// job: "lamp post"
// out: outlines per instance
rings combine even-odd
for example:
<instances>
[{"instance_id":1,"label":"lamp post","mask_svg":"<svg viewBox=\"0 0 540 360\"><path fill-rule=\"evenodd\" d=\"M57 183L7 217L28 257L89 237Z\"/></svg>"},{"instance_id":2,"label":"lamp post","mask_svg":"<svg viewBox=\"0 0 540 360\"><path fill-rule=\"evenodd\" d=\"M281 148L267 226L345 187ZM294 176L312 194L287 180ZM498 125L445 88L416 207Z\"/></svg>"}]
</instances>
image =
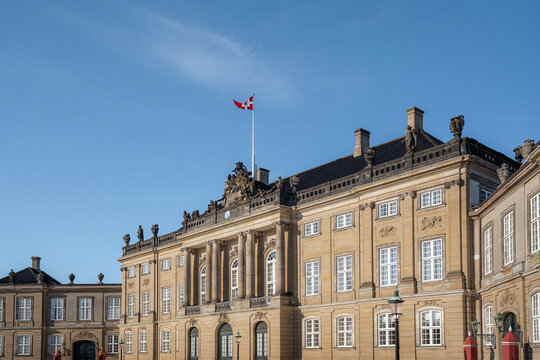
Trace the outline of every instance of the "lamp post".
<instances>
[{"instance_id":1,"label":"lamp post","mask_svg":"<svg viewBox=\"0 0 540 360\"><path fill-rule=\"evenodd\" d=\"M495 335L496 334L486 334L478 333L480 326L480 322L476 319L472 319L471 324L472 332L474 337L486 338L487 342L489 343L491 347L496 348Z\"/></svg>"},{"instance_id":2,"label":"lamp post","mask_svg":"<svg viewBox=\"0 0 540 360\"><path fill-rule=\"evenodd\" d=\"M241 336L239 332L239 330L235 336L235 338L237 346L237 360L241 359L239 357L239 348L241 340Z\"/></svg>"},{"instance_id":3,"label":"lamp post","mask_svg":"<svg viewBox=\"0 0 540 360\"><path fill-rule=\"evenodd\" d=\"M120 360L122 360L123 350L124 341L122 340L121 339L119 343L120 351Z\"/></svg>"},{"instance_id":4,"label":"lamp post","mask_svg":"<svg viewBox=\"0 0 540 360\"><path fill-rule=\"evenodd\" d=\"M394 308L391 310L395 311L391 314L394 318L395 336L395 359L398 360L400 359L399 348L399 317L400 315L399 310L400 305L405 301L399 296L398 286L396 285L393 296L387 302Z\"/></svg>"}]
</instances>

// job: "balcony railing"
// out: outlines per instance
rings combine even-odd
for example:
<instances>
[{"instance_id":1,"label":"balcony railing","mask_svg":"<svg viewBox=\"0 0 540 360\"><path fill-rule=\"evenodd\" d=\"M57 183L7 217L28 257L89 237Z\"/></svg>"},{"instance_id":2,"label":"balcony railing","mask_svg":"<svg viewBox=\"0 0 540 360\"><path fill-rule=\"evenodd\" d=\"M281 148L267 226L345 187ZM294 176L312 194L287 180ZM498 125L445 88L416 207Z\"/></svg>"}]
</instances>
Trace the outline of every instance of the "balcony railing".
<instances>
[{"instance_id":1,"label":"balcony railing","mask_svg":"<svg viewBox=\"0 0 540 360\"><path fill-rule=\"evenodd\" d=\"M250 307L253 308L258 308L267 307L270 305L271 297L269 296L265 296L267 297L262 297L252 298L250 301Z\"/></svg>"},{"instance_id":2,"label":"balcony railing","mask_svg":"<svg viewBox=\"0 0 540 360\"><path fill-rule=\"evenodd\" d=\"M198 305L194 305L196 306L187 306L185 309L185 315L199 315L200 313L200 306Z\"/></svg>"},{"instance_id":3,"label":"balcony railing","mask_svg":"<svg viewBox=\"0 0 540 360\"><path fill-rule=\"evenodd\" d=\"M228 301L224 302L220 302L215 304L215 312L220 312L231 311L232 309L232 302Z\"/></svg>"}]
</instances>

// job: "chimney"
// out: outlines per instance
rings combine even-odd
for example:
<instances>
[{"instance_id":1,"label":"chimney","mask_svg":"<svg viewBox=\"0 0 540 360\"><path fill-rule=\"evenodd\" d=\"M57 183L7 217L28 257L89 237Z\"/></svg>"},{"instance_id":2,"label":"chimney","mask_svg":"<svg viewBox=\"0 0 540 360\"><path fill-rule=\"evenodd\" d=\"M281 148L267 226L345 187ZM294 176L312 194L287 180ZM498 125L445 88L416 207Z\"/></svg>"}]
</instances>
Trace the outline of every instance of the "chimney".
<instances>
[{"instance_id":1,"label":"chimney","mask_svg":"<svg viewBox=\"0 0 540 360\"><path fill-rule=\"evenodd\" d=\"M407 108L408 118L408 126L409 126L414 129L419 130L423 130L423 117L424 111L416 107L412 107L408 109Z\"/></svg>"},{"instance_id":2,"label":"chimney","mask_svg":"<svg viewBox=\"0 0 540 360\"><path fill-rule=\"evenodd\" d=\"M370 132L364 129L360 128L354 131L355 135L355 145L353 155L355 157L361 156L366 148L370 148L369 147Z\"/></svg>"},{"instance_id":3,"label":"chimney","mask_svg":"<svg viewBox=\"0 0 540 360\"><path fill-rule=\"evenodd\" d=\"M268 184L269 182L269 170L262 168L258 167L257 170L257 180L265 184Z\"/></svg>"},{"instance_id":4,"label":"chimney","mask_svg":"<svg viewBox=\"0 0 540 360\"><path fill-rule=\"evenodd\" d=\"M41 258L37 256L32 256L32 268L35 270L40 271L40 262Z\"/></svg>"}]
</instances>

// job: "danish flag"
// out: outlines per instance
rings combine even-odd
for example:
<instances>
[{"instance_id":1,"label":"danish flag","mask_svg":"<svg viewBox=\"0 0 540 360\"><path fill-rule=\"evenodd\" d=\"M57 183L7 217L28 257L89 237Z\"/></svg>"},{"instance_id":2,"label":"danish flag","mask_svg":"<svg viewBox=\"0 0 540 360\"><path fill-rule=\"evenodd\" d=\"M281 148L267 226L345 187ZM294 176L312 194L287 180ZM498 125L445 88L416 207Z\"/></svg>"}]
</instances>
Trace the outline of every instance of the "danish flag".
<instances>
[{"instance_id":1,"label":"danish flag","mask_svg":"<svg viewBox=\"0 0 540 360\"><path fill-rule=\"evenodd\" d=\"M237 107L241 109L254 110L254 103L253 98L254 100L254 95L252 95L249 99L241 103L233 99L234 102Z\"/></svg>"}]
</instances>

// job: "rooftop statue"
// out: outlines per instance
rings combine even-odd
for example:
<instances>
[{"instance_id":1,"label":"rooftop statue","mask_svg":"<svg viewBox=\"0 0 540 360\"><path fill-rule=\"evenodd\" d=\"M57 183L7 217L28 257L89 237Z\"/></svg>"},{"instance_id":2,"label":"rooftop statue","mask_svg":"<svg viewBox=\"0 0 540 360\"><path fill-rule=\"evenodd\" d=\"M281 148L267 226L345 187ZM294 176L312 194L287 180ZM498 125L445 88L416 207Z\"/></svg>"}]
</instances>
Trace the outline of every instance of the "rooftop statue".
<instances>
[{"instance_id":1,"label":"rooftop statue","mask_svg":"<svg viewBox=\"0 0 540 360\"><path fill-rule=\"evenodd\" d=\"M416 129L412 128L410 127L412 126L407 126L406 131L405 137L406 151L407 153L411 153L415 151L416 147L417 137L417 133Z\"/></svg>"},{"instance_id":2,"label":"rooftop statue","mask_svg":"<svg viewBox=\"0 0 540 360\"><path fill-rule=\"evenodd\" d=\"M454 136L454 138L461 138L462 132L464 125L464 116L462 115L458 115L460 116L455 117L450 120L450 130Z\"/></svg>"},{"instance_id":3,"label":"rooftop statue","mask_svg":"<svg viewBox=\"0 0 540 360\"><path fill-rule=\"evenodd\" d=\"M144 231L141 225L139 225L138 232L137 231L137 236L139 240L140 241L144 241Z\"/></svg>"},{"instance_id":4,"label":"rooftop statue","mask_svg":"<svg viewBox=\"0 0 540 360\"><path fill-rule=\"evenodd\" d=\"M252 173L248 171L245 165L241 162L237 162L233 174L229 174L225 182L225 186L222 204L225 208L235 203L246 200L254 194L254 180L250 177Z\"/></svg>"}]
</instances>

